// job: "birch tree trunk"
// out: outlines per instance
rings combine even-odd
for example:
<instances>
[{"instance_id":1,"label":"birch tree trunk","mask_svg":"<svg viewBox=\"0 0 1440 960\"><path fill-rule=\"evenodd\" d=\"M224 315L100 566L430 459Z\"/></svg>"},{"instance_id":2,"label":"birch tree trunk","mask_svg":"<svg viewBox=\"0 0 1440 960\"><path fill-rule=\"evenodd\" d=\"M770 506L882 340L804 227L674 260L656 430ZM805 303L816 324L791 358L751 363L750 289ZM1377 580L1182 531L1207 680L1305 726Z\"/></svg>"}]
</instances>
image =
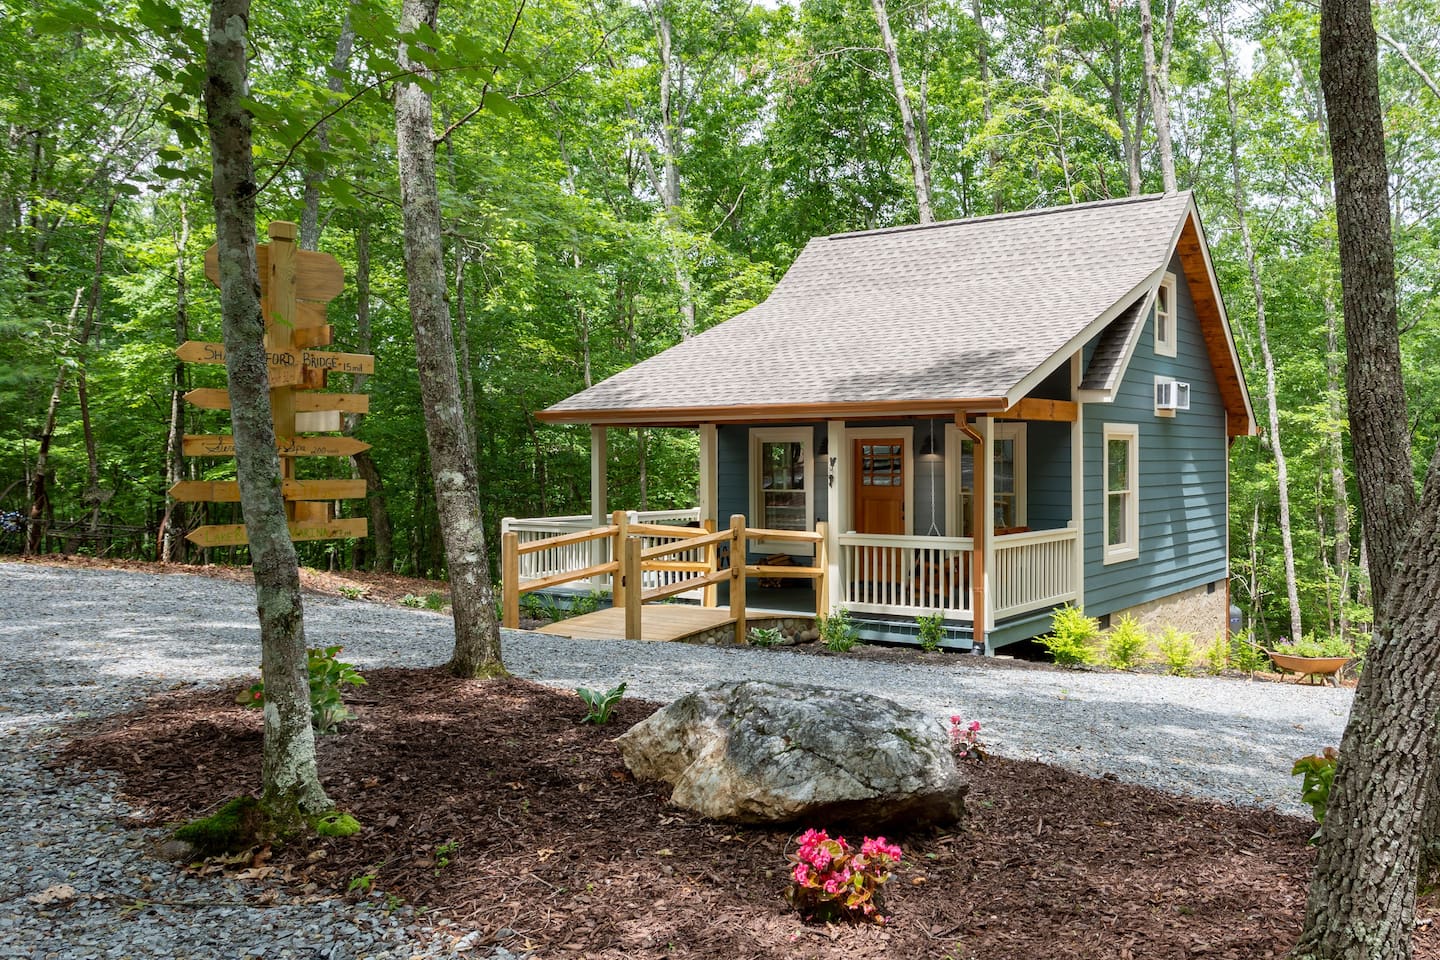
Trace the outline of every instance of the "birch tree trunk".
<instances>
[{"instance_id":1,"label":"birch tree trunk","mask_svg":"<svg viewBox=\"0 0 1440 960\"><path fill-rule=\"evenodd\" d=\"M1235 100L1230 56L1224 34L1223 16L1220 22L1219 44L1224 71L1229 125L1228 139L1234 204L1256 307L1257 333L1265 372L1267 416L1270 443L1276 464L1280 522L1286 586L1292 640L1297 641L1304 635L1298 592L1287 461L1284 453L1279 420L1275 365L1268 337L1265 296L1260 266L1250 232L1238 150L1238 111Z\"/></svg>"},{"instance_id":2,"label":"birch tree trunk","mask_svg":"<svg viewBox=\"0 0 1440 960\"><path fill-rule=\"evenodd\" d=\"M885 0L870 0L881 36L882 44L888 63L893 89L901 117L905 148L911 164L919 223L933 223L933 210L929 185L929 176L917 136L916 126L909 98L905 87L896 44L891 31Z\"/></svg>"},{"instance_id":3,"label":"birch tree trunk","mask_svg":"<svg viewBox=\"0 0 1440 960\"><path fill-rule=\"evenodd\" d=\"M505 677L477 488L476 470L463 420L464 414L446 293L432 104L428 92L416 83L401 82L395 88L398 161L404 229L404 253L433 484L448 569L456 639L449 671L463 677ZM402 36L424 25L436 29L439 0L403 0L400 27ZM407 44L399 45L400 67L424 74L425 68L412 57Z\"/></svg>"},{"instance_id":4,"label":"birch tree trunk","mask_svg":"<svg viewBox=\"0 0 1440 960\"><path fill-rule=\"evenodd\" d=\"M1440 707L1440 545L1440 448L1431 461L1424 493L1416 511L1399 352L1394 265L1375 34L1369 0L1321 0L1321 72L1333 159L1347 349L1346 376L1356 473L1359 482L1376 608L1375 638L1353 704L1319 842L1304 927L1294 956L1308 960L1404 960L1410 956L1424 811L1431 781L1437 716Z\"/></svg>"},{"instance_id":5,"label":"birch tree trunk","mask_svg":"<svg viewBox=\"0 0 1440 960\"><path fill-rule=\"evenodd\" d=\"M1169 116L1168 83L1169 65L1173 40L1173 28L1175 13L1175 0L1166 0L1166 33L1163 43L1161 60L1157 63L1154 39L1154 27L1151 0L1140 0L1140 13L1145 76L1152 106L1152 114L1154 118L1165 193L1173 193L1178 191Z\"/></svg>"},{"instance_id":6,"label":"birch tree trunk","mask_svg":"<svg viewBox=\"0 0 1440 960\"><path fill-rule=\"evenodd\" d=\"M213 166L212 189L216 223L222 321L237 475L257 594L265 698L261 801L276 829L285 833L300 827L304 816L332 808L319 782L309 700L304 623L296 558L278 481L281 474L270 404L256 253L256 211L250 115L244 105L248 95L247 38L250 0L213 0L207 41L205 103Z\"/></svg>"},{"instance_id":7,"label":"birch tree trunk","mask_svg":"<svg viewBox=\"0 0 1440 960\"><path fill-rule=\"evenodd\" d=\"M976 53L982 99L982 123L988 127L993 111L990 77L989 56L990 37L985 23L982 0L972 0L972 16L979 34ZM992 194L992 212L996 214L1004 213L1004 191L996 178ZM999 169L1001 158L998 150L991 146L987 152L988 169L992 177L996 176L995 171Z\"/></svg>"},{"instance_id":8,"label":"birch tree trunk","mask_svg":"<svg viewBox=\"0 0 1440 960\"><path fill-rule=\"evenodd\" d=\"M679 243L679 232L683 226L680 205L680 180L678 164L683 138L683 108L674 101L682 79L677 75L680 69L673 56L673 28L663 3L658 1L648 4L656 36L660 69L659 84L661 167L658 188L669 229L668 236L673 271L680 296L680 336L686 340L697 332L698 317L689 270Z\"/></svg>"},{"instance_id":9,"label":"birch tree trunk","mask_svg":"<svg viewBox=\"0 0 1440 960\"><path fill-rule=\"evenodd\" d=\"M299 241L302 249L311 250L318 249L322 227L319 212L320 186L325 177L324 169L312 169L307 165L304 175L303 202ZM344 79L347 74L354 44L354 31L349 11L346 11L335 51L329 66L326 85L332 93L340 94L344 89ZM329 151L328 125L321 121L316 130L316 144L321 152Z\"/></svg>"}]
</instances>

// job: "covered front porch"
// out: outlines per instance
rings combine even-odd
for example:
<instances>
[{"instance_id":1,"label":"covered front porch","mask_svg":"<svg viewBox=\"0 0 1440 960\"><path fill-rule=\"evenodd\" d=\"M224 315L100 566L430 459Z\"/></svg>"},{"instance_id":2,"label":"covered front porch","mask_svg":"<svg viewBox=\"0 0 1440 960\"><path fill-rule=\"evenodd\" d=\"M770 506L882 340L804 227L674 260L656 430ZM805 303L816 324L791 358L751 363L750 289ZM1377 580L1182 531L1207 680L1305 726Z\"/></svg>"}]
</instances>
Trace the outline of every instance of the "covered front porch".
<instances>
[{"instance_id":1,"label":"covered front porch","mask_svg":"<svg viewBox=\"0 0 1440 960\"><path fill-rule=\"evenodd\" d=\"M906 641L916 637L916 617L937 613L944 617L948 648L989 650L1045 631L1048 610L1083 596L1082 427L1075 402L1031 398L1004 410L889 419L743 423L700 422L696 506L690 509L623 513L642 553L681 543L677 528L696 533L749 524L742 567L747 575L686 585L707 562L724 571L736 564L726 543L718 544L712 561L702 548L670 550L667 562L637 572L645 595L674 587L673 598L702 606L740 607L752 616L849 612L864 639ZM503 520L501 532L537 549L517 552L513 576L518 583L554 590L612 592L618 567L614 537L567 541L565 535L615 525L607 493L607 425L591 425L591 515Z\"/></svg>"}]
</instances>

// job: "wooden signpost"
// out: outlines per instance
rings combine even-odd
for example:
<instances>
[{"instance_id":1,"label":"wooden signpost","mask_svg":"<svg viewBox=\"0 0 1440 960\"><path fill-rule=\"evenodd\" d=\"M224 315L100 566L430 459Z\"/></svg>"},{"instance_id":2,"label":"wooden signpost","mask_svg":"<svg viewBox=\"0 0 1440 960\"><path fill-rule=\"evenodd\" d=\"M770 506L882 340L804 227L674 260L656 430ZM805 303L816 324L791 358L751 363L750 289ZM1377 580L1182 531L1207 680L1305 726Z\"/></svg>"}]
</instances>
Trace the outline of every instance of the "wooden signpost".
<instances>
[{"instance_id":1,"label":"wooden signpost","mask_svg":"<svg viewBox=\"0 0 1440 960\"><path fill-rule=\"evenodd\" d=\"M295 541L364 537L369 534L366 518L335 519L330 510L334 500L364 498L367 486L363 480L295 479L295 457L346 457L369 449L369 445L348 436L299 436L303 433L335 433L341 429L341 413L369 413L367 394L323 393L328 373L373 374L373 356L318 350L331 344L333 331L326 321L326 304L343 291L343 271L333 256L296 249L297 226L279 220L268 227L269 244L257 245L272 413L282 473L281 480L291 538ZM185 502L240 502L237 481L181 481L170 487L170 496ZM247 544L244 524L204 525L187 536L201 548ZM183 455L198 457L233 457L233 438L228 435L188 435L183 438ZM175 350L181 361L205 364L225 364L224 344L189 340ZM185 400L201 410L230 410L229 391L204 387L185 394ZM214 245L205 252L205 275L219 286L218 255Z\"/></svg>"}]
</instances>

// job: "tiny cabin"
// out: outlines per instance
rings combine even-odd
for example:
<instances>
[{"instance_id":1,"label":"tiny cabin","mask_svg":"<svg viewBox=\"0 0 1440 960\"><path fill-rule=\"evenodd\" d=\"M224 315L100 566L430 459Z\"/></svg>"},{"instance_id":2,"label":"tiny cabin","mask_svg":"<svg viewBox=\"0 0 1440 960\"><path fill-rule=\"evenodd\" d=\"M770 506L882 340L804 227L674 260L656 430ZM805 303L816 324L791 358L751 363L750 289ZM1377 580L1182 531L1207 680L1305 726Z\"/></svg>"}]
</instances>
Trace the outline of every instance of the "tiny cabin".
<instances>
[{"instance_id":1,"label":"tiny cabin","mask_svg":"<svg viewBox=\"0 0 1440 960\"><path fill-rule=\"evenodd\" d=\"M591 425L593 515L505 521L511 531L562 532L602 523L620 505L604 502L606 429L642 426L695 428L700 440L695 509L635 518L642 523L726 523L735 514L764 531L823 531L823 545L788 539L749 541L749 561L773 568L825 561L825 578L743 580L750 611L848 611L865 638L903 641L916 635L916 616L941 613L949 647L989 652L1047 631L1052 609L1071 603L1102 619L1128 612L1212 638L1228 618L1228 449L1232 438L1255 432L1254 416L1195 203L1185 192L821 237L811 240L765 302L537 414L542 421Z\"/></svg>"}]
</instances>

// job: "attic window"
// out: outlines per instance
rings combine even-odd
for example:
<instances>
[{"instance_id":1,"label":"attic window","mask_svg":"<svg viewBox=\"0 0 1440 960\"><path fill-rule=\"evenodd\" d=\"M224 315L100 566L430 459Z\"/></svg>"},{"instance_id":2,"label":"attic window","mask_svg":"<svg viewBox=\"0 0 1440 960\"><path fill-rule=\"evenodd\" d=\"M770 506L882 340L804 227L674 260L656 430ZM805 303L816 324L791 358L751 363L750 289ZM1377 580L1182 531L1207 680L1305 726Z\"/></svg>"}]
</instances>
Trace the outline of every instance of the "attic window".
<instances>
[{"instance_id":1,"label":"attic window","mask_svg":"<svg viewBox=\"0 0 1440 960\"><path fill-rule=\"evenodd\" d=\"M1177 299L1177 281L1174 273L1166 273L1157 291L1154 312L1154 350L1158 356L1176 357L1177 327L1176 305Z\"/></svg>"}]
</instances>

